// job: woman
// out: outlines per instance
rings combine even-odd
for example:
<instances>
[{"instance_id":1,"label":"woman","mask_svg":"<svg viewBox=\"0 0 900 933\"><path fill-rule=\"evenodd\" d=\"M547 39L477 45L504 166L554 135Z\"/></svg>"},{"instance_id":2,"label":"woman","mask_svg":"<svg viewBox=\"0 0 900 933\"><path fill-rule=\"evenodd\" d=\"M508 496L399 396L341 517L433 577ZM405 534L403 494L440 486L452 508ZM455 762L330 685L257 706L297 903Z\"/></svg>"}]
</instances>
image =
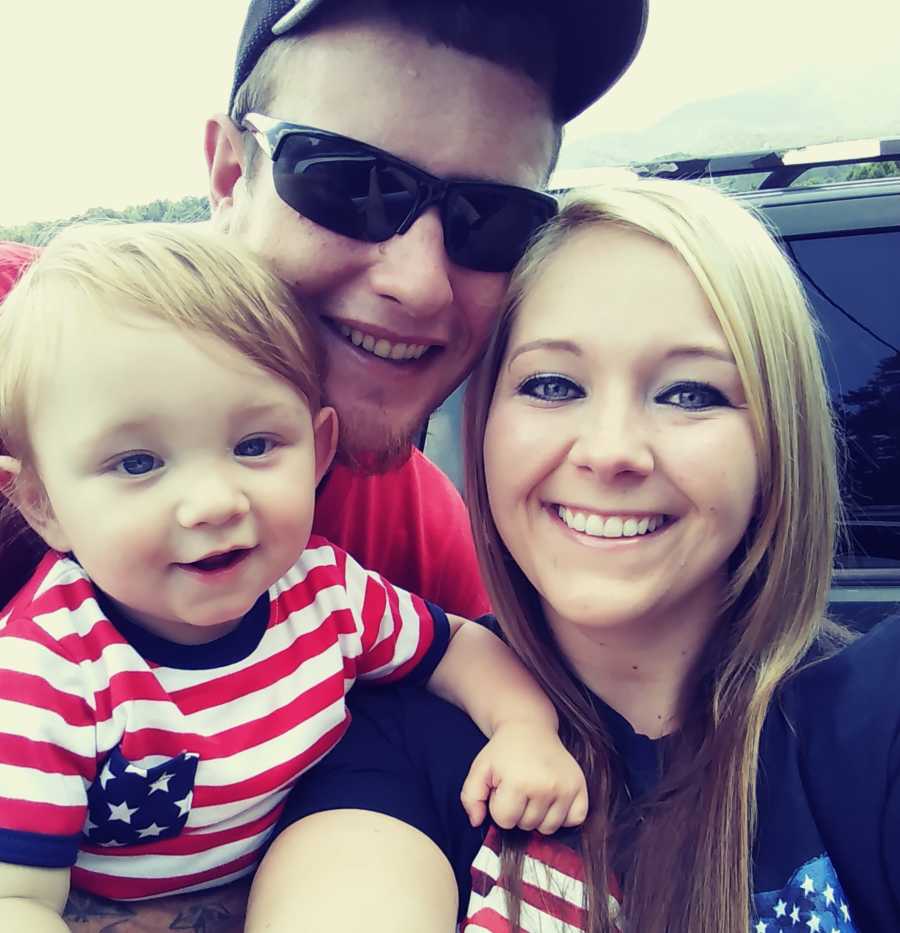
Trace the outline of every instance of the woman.
<instances>
[{"instance_id":1,"label":"woman","mask_svg":"<svg viewBox=\"0 0 900 933\"><path fill-rule=\"evenodd\" d=\"M644 180L568 206L548 227L514 276L508 310L472 384L467 425L469 500L480 559L501 630L556 703L569 745L590 779L591 813L582 831L547 838L490 831L475 859L465 930L654 931L900 930L900 693L895 686L900 625L888 622L855 642L826 618L838 504L833 428L813 323L791 266L756 219L712 189ZM356 742L396 728L391 773L342 778L341 748L325 764L331 779L317 775L318 796L299 791L291 817L342 807L377 811L418 827L423 861L439 845L450 850L456 870L476 847L460 815L421 816L454 795L442 749L470 756L468 732L441 713L392 726L395 711L364 701ZM279 840L256 888L272 897L286 854L323 836L339 840L344 810L303 819ZM384 818L381 838L416 840L416 831ZM431 875L413 891L423 903L445 889ZM317 897L327 899L330 869L319 860ZM353 874L340 873L344 890L355 890ZM395 761L411 761L405 785ZM434 930L448 929L436 907ZM292 876L301 896L307 875Z\"/></svg>"}]
</instances>

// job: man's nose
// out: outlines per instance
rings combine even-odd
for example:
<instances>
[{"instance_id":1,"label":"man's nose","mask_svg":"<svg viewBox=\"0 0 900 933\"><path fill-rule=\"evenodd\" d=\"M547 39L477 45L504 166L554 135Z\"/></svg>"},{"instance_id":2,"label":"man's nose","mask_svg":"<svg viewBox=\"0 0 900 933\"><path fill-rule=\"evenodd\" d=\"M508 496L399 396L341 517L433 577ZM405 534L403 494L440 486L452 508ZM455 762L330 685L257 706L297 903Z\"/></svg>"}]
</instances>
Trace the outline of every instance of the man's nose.
<instances>
[{"instance_id":1,"label":"man's nose","mask_svg":"<svg viewBox=\"0 0 900 933\"><path fill-rule=\"evenodd\" d=\"M430 317L446 309L454 300L450 261L446 254L441 219L437 208L431 208L415 221L407 232L393 237L379 245L379 256L371 271L371 284L376 293L398 302L411 316Z\"/></svg>"},{"instance_id":2,"label":"man's nose","mask_svg":"<svg viewBox=\"0 0 900 933\"><path fill-rule=\"evenodd\" d=\"M250 509L249 498L241 488L222 475L208 474L185 489L177 509L177 522L187 529L203 525L224 525L247 514Z\"/></svg>"},{"instance_id":3,"label":"man's nose","mask_svg":"<svg viewBox=\"0 0 900 933\"><path fill-rule=\"evenodd\" d=\"M586 408L579 422L576 436L569 453L570 461L581 469L587 470L606 482L610 482L625 476L642 477L652 474L655 464L651 430L641 411L611 400L607 403Z\"/></svg>"}]
</instances>

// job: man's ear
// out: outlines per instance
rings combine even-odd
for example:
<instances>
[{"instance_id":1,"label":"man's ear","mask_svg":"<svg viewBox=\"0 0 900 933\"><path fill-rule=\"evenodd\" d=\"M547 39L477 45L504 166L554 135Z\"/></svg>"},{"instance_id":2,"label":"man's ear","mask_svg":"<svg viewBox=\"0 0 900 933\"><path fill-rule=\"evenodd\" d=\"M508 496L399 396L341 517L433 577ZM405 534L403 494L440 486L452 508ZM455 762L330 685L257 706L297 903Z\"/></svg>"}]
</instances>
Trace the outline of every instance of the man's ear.
<instances>
[{"instance_id":1,"label":"man's ear","mask_svg":"<svg viewBox=\"0 0 900 933\"><path fill-rule=\"evenodd\" d=\"M313 428L315 441L316 485L320 482L333 461L337 446L339 428L338 423L338 417L335 409L329 406L323 406L313 420Z\"/></svg>"},{"instance_id":2,"label":"man's ear","mask_svg":"<svg viewBox=\"0 0 900 933\"><path fill-rule=\"evenodd\" d=\"M234 206L234 188L243 177L244 163L244 141L242 132L228 115L223 113L214 116L206 122L204 147L209 177L209 197L212 219L222 229L228 229L230 213Z\"/></svg>"},{"instance_id":3,"label":"man's ear","mask_svg":"<svg viewBox=\"0 0 900 933\"><path fill-rule=\"evenodd\" d=\"M23 470L21 461L8 455L0 455L0 491L17 509L29 525L52 549L62 552L67 552L71 550L68 540L54 514L45 492L38 479L30 470Z\"/></svg>"}]
</instances>

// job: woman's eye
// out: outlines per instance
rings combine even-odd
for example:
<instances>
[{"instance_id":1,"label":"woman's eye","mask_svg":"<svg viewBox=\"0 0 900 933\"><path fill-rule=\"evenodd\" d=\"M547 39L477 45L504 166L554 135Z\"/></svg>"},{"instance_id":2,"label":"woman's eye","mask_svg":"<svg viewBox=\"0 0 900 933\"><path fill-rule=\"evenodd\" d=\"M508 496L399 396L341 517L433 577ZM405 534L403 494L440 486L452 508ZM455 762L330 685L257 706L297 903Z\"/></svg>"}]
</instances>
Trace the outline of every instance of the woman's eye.
<instances>
[{"instance_id":1,"label":"woman's eye","mask_svg":"<svg viewBox=\"0 0 900 933\"><path fill-rule=\"evenodd\" d=\"M555 374L543 374L529 377L518 386L518 394L528 396L542 401L553 402L567 401L584 397L584 390L574 382L566 377Z\"/></svg>"},{"instance_id":2,"label":"woman's eye","mask_svg":"<svg viewBox=\"0 0 900 933\"><path fill-rule=\"evenodd\" d=\"M126 456L120 459L115 465L116 470L132 476L139 476L144 475L162 466L162 461L153 455L148 453L134 453Z\"/></svg>"},{"instance_id":3,"label":"woman's eye","mask_svg":"<svg viewBox=\"0 0 900 933\"><path fill-rule=\"evenodd\" d=\"M701 410L713 407L731 407L729 401L721 391L706 383L689 382L676 384L658 395L656 401L676 406L686 410Z\"/></svg>"},{"instance_id":4,"label":"woman's eye","mask_svg":"<svg viewBox=\"0 0 900 933\"><path fill-rule=\"evenodd\" d=\"M275 444L273 439L261 436L255 436L243 440L236 445L234 449L235 455L241 457L261 457L268 453L274 448Z\"/></svg>"}]
</instances>

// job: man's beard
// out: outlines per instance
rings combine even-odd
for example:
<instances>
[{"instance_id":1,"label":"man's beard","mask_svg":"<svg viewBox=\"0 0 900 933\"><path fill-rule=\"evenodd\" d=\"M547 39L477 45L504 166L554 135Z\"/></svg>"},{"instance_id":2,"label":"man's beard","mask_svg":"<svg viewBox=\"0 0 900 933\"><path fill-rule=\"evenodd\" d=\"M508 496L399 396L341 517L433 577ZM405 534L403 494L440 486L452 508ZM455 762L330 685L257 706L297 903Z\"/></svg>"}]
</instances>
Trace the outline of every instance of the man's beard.
<instances>
[{"instance_id":1,"label":"man's beard","mask_svg":"<svg viewBox=\"0 0 900 933\"><path fill-rule=\"evenodd\" d=\"M410 457L414 443L414 439L419 433L419 428L407 433L378 433L372 430L372 423L361 419L357 421L352 415L341 419L336 461L354 471L367 475L384 473L400 467Z\"/></svg>"}]
</instances>

